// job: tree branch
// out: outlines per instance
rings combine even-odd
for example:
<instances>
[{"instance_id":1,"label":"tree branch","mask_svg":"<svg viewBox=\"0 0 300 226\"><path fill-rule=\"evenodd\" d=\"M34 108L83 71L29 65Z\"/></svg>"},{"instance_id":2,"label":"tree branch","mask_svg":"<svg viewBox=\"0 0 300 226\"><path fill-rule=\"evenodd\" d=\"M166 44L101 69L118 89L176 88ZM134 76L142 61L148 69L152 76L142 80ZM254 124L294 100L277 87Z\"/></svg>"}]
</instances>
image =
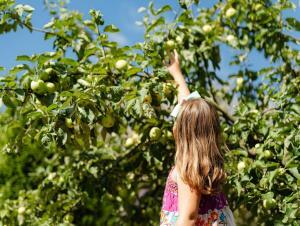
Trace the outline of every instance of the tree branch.
<instances>
[{"instance_id":1,"label":"tree branch","mask_svg":"<svg viewBox=\"0 0 300 226\"><path fill-rule=\"evenodd\" d=\"M23 25L30 30L36 31L38 32L42 32L42 33L54 35L60 37L60 38L66 40L64 41L70 42L70 40L65 37L58 34L54 32L49 31L34 27L30 25L23 22L24 21L19 21L21 22L19 23Z\"/></svg>"},{"instance_id":2,"label":"tree branch","mask_svg":"<svg viewBox=\"0 0 300 226\"><path fill-rule=\"evenodd\" d=\"M235 118L226 111L216 103L212 100L208 98L203 98L217 108L217 110L221 112L226 120L230 121L232 124L235 120Z\"/></svg>"}]
</instances>

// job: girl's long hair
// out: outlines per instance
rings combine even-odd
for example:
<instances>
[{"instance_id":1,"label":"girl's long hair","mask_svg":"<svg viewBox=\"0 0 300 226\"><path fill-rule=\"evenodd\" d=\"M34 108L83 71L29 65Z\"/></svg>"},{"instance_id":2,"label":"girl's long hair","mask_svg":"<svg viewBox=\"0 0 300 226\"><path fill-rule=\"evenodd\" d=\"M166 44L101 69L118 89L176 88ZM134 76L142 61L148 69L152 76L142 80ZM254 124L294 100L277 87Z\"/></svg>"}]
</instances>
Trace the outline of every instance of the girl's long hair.
<instances>
[{"instance_id":1,"label":"girl's long hair","mask_svg":"<svg viewBox=\"0 0 300 226\"><path fill-rule=\"evenodd\" d=\"M218 193L221 189L221 185L225 182L227 176L224 170L224 156L225 150L221 149L222 139L221 130L217 112L214 106L202 98L185 100L181 105L181 108L176 119L173 129L176 147L175 164L177 170L178 176L180 176L184 183L188 184L191 188L202 194L211 195Z\"/></svg>"}]
</instances>

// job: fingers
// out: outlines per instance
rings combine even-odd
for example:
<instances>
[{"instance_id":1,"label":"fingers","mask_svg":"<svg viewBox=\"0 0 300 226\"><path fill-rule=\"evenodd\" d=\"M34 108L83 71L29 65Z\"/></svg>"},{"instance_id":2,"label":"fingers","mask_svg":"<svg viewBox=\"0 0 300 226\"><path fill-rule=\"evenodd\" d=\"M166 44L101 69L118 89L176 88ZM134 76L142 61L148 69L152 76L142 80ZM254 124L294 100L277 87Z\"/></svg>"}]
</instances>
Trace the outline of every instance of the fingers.
<instances>
[{"instance_id":1,"label":"fingers","mask_svg":"<svg viewBox=\"0 0 300 226\"><path fill-rule=\"evenodd\" d=\"M176 49L174 49L174 57L176 61L179 61L179 57L178 53Z\"/></svg>"},{"instance_id":2,"label":"fingers","mask_svg":"<svg viewBox=\"0 0 300 226\"><path fill-rule=\"evenodd\" d=\"M175 48L172 52L168 49L167 50L166 49L167 53L169 59L168 60L164 59L163 62L163 63L165 66L169 66L175 62L179 62L179 56L177 51Z\"/></svg>"}]
</instances>

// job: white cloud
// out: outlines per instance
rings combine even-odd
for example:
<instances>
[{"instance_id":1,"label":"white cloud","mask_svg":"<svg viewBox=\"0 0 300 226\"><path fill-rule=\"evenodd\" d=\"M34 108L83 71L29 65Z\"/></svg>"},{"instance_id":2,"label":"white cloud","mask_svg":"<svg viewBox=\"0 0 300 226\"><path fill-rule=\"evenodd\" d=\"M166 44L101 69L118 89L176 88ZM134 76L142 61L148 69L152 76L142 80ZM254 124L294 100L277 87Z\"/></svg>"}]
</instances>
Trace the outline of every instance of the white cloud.
<instances>
[{"instance_id":1,"label":"white cloud","mask_svg":"<svg viewBox=\"0 0 300 226\"><path fill-rule=\"evenodd\" d=\"M117 33L113 33L109 34L109 39L113 41L117 42L121 45L128 45L129 43L129 41L127 37L123 34L119 32Z\"/></svg>"}]
</instances>

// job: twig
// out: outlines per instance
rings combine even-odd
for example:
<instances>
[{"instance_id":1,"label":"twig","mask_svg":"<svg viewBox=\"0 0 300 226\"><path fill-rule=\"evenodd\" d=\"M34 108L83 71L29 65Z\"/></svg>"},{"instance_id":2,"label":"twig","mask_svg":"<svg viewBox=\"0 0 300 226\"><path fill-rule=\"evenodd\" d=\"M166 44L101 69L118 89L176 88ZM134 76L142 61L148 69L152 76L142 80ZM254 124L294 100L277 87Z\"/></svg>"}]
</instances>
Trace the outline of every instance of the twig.
<instances>
[{"instance_id":1,"label":"twig","mask_svg":"<svg viewBox=\"0 0 300 226\"><path fill-rule=\"evenodd\" d=\"M235 120L235 118L227 112L216 103L212 100L208 98L203 98L217 108L217 110L218 110L222 113L225 118L226 119L230 121L232 124Z\"/></svg>"},{"instance_id":2,"label":"twig","mask_svg":"<svg viewBox=\"0 0 300 226\"><path fill-rule=\"evenodd\" d=\"M67 38L60 35L54 32L48 31L38 28L32 26L27 24L22 21L20 21L20 23L30 30L31 30L44 33L47 34L49 34L57 36L63 39L68 42L69 42L71 41L67 39Z\"/></svg>"}]
</instances>

